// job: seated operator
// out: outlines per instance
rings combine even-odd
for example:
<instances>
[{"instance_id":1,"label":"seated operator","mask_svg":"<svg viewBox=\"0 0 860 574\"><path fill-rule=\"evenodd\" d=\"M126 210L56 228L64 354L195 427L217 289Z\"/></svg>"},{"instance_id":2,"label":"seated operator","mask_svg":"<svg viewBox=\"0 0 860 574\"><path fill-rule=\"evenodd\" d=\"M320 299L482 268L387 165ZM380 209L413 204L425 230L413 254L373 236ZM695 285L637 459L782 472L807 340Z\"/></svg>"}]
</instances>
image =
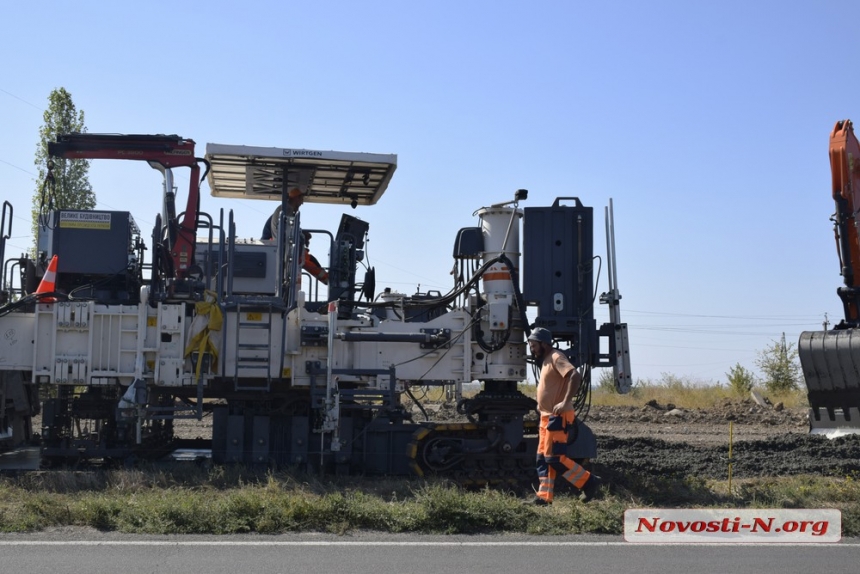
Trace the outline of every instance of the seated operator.
<instances>
[{"instance_id":1,"label":"seated operator","mask_svg":"<svg viewBox=\"0 0 860 574\"><path fill-rule=\"evenodd\" d=\"M293 216L297 214L304 200L304 196L301 190L297 187L291 189L288 194L286 216ZM266 221L261 236L261 240L270 240L274 239L280 217L281 206L279 205Z\"/></svg>"},{"instance_id":2,"label":"seated operator","mask_svg":"<svg viewBox=\"0 0 860 574\"><path fill-rule=\"evenodd\" d=\"M320 264L318 260L310 253L309 248L311 233L307 231L302 231L304 241L303 258L303 269L326 286L328 283L328 273Z\"/></svg>"},{"instance_id":3,"label":"seated operator","mask_svg":"<svg viewBox=\"0 0 860 574\"><path fill-rule=\"evenodd\" d=\"M324 284L328 285L328 273L320 264L318 260L310 253L308 248L311 235L308 231L303 231L304 247L303 245L302 265L303 269ZM266 241L270 241L274 239L277 232L278 224L280 217L281 206L279 205L266 221L261 236L261 240ZM299 210L304 200L304 196L302 192L299 188L293 188L288 192L287 211L287 216L294 216Z\"/></svg>"}]
</instances>

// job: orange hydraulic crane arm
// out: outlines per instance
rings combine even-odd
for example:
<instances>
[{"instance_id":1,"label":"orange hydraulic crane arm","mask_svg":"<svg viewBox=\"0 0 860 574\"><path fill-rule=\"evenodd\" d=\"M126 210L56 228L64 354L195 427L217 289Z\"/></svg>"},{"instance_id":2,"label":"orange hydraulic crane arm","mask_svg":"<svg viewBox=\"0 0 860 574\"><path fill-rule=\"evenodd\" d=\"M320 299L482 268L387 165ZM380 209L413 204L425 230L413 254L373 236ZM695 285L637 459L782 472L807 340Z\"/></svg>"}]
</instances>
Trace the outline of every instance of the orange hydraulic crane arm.
<instances>
[{"instance_id":1,"label":"orange hydraulic crane arm","mask_svg":"<svg viewBox=\"0 0 860 574\"><path fill-rule=\"evenodd\" d=\"M834 218L834 228L845 287L838 289L845 309L845 320L851 324L856 324L860 318L860 290L857 285L860 278L860 239L857 228L858 224L857 213L860 206L860 145L853 131L853 124L849 119L837 122L831 134L829 151L832 177L832 192L836 207Z\"/></svg>"},{"instance_id":2,"label":"orange hydraulic crane arm","mask_svg":"<svg viewBox=\"0 0 860 574\"><path fill-rule=\"evenodd\" d=\"M836 210L831 219L834 223L834 230L844 284L836 290L844 306L844 320L830 329L802 332L798 342L798 353L807 390L807 398L810 408L809 417L810 433L832 436L860 433L860 375L857 368L857 358L860 354L860 244L858 212L860 208L860 143L856 137L850 119L836 122L830 136L829 151L832 179L832 194Z\"/></svg>"},{"instance_id":3,"label":"orange hydraulic crane arm","mask_svg":"<svg viewBox=\"0 0 860 574\"><path fill-rule=\"evenodd\" d=\"M199 187L201 180L199 162L208 163L203 159L194 157L194 141L174 135L133 135L73 133L58 136L57 141L48 144L49 155L67 159L118 159L147 161L150 165L168 169L175 167L189 167L191 172L187 205L181 222L175 221L175 209L172 190L165 194L165 213L170 214L171 220L165 222L168 227L167 247L176 277L185 278L193 261L200 200Z\"/></svg>"}]
</instances>

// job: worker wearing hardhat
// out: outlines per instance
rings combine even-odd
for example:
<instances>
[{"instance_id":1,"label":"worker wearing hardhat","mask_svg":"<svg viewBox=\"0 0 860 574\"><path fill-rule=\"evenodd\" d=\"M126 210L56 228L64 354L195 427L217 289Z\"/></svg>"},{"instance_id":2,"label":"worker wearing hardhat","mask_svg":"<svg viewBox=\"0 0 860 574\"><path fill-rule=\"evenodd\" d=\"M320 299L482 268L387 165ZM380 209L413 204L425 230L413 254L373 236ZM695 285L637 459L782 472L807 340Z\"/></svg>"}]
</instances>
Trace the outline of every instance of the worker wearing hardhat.
<instances>
[{"instance_id":1,"label":"worker wearing hardhat","mask_svg":"<svg viewBox=\"0 0 860 574\"><path fill-rule=\"evenodd\" d=\"M529 349L540 367L540 374L536 395L540 416L537 467L539 486L536 496L530 503L537 505L552 504L555 480L558 473L582 492L582 498L588 500L596 495L601 480L566 455L568 440L568 430L574 427L576 413L572 402L578 391L582 380L582 376L561 351L553 347L553 336L549 330L539 327L533 330L528 338Z\"/></svg>"}]
</instances>

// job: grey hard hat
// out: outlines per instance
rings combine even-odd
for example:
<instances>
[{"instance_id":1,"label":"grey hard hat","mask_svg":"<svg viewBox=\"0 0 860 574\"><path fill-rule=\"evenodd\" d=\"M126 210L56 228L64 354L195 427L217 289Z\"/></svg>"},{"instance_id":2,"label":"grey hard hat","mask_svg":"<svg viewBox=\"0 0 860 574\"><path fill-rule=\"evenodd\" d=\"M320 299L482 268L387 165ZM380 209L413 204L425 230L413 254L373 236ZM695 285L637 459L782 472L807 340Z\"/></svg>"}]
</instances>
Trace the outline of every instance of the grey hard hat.
<instances>
[{"instance_id":1,"label":"grey hard hat","mask_svg":"<svg viewBox=\"0 0 860 574\"><path fill-rule=\"evenodd\" d=\"M553 341L552 333L548 329L540 327L536 327L531 333L528 338L528 340L532 340L552 345Z\"/></svg>"}]
</instances>

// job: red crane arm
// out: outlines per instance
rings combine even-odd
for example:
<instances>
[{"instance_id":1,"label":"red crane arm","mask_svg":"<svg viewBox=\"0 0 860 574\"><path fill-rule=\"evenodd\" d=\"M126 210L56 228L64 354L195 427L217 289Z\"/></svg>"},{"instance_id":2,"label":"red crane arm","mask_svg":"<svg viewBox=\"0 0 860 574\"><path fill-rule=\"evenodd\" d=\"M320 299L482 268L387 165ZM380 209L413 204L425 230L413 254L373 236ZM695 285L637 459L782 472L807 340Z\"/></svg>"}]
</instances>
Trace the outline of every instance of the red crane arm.
<instances>
[{"instance_id":1,"label":"red crane arm","mask_svg":"<svg viewBox=\"0 0 860 574\"><path fill-rule=\"evenodd\" d=\"M177 277L186 278L189 266L193 263L199 206L200 159L194 156L194 141L175 135L132 135L73 133L59 136L56 141L48 144L49 155L67 159L117 159L147 161L151 164L157 164L165 168L189 167L191 172L187 204L182 221L178 225L177 234L169 234L171 244L168 247ZM177 225L175 221L164 222L169 226Z\"/></svg>"}]
</instances>

